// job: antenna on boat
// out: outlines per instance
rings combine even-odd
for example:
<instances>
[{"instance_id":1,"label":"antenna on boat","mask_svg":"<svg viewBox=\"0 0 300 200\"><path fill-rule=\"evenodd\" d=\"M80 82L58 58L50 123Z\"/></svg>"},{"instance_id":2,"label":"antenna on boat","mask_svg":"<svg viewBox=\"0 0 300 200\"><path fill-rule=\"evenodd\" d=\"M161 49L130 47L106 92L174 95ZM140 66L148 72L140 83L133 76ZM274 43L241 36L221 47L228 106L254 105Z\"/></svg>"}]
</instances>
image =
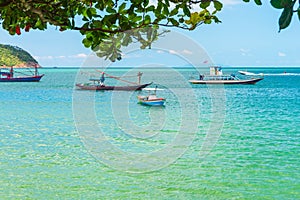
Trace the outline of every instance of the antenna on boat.
<instances>
[{"instance_id":1,"label":"antenna on boat","mask_svg":"<svg viewBox=\"0 0 300 200\"><path fill-rule=\"evenodd\" d=\"M138 75L138 83L140 86L141 82L141 77L143 73L142 72L138 72L137 77Z\"/></svg>"}]
</instances>

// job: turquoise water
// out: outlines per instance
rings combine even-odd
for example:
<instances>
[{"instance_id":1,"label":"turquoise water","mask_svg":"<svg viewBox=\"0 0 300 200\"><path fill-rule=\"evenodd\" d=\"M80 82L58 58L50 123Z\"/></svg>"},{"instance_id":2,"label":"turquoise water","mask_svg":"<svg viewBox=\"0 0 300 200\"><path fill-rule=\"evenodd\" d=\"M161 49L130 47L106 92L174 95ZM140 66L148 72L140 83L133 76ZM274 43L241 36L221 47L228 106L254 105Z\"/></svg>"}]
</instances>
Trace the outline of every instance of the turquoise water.
<instances>
[{"instance_id":1,"label":"turquoise water","mask_svg":"<svg viewBox=\"0 0 300 200\"><path fill-rule=\"evenodd\" d=\"M158 82L163 81L170 83L159 95L166 97L167 101L165 108L150 108L136 104L136 96L140 92L105 92L73 91L78 69L44 69L40 72L46 74L40 83L0 83L1 116L0 121L0 199L7 199L300 199L300 175L299 171L300 161L300 68L256 68L247 70L257 73L266 73L264 80L254 85L238 85L221 87L191 86L183 87L182 82L163 69L155 71L149 69L144 70L145 82L154 79ZM121 159L119 163L110 160L110 155L98 151L105 150L112 155L114 150L104 149L103 142L89 137L94 136L82 129L75 129L82 121L88 127L95 127L105 135L105 139L115 148L121 149L124 154L116 154L111 159ZM167 148L174 140L176 145L170 151L149 157L149 163L142 156ZM176 69L178 74L187 79L193 75L193 69ZM121 75L125 73L126 69L110 69L110 74ZM94 110L95 124L88 114L89 109ZM223 69L227 73L235 72L239 69ZM197 130L195 135L189 134L195 125ZM132 153L138 157L127 157L133 160L123 159ZM93 107L85 107L90 101L94 102ZM181 124L190 131L181 130ZM283 71L293 74L282 75ZM181 141L175 141L179 134ZM184 138L192 139L185 143Z\"/></svg>"}]
</instances>

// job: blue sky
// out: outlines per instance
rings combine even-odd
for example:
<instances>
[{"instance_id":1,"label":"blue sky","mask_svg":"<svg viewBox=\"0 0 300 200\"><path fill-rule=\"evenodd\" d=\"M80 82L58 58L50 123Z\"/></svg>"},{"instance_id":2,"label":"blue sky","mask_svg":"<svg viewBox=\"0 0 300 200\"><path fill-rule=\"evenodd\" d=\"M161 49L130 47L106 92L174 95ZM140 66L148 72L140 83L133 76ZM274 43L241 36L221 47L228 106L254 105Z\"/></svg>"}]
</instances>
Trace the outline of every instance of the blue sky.
<instances>
[{"instance_id":1,"label":"blue sky","mask_svg":"<svg viewBox=\"0 0 300 200\"><path fill-rule=\"evenodd\" d=\"M204 48L214 63L226 66L243 66L247 67L258 66L300 66L300 54L298 49L300 44L299 36L300 30L300 23L296 15L293 18L291 25L286 29L278 33L278 21L281 11L271 7L269 1L265 1L262 6L258 6L253 2L249 3L245 3L241 0L225 0L223 9L218 16L222 22L221 24L204 25L200 26L194 31L175 30L193 40ZM31 53L38 61L40 65L45 67L60 66L81 66L88 56L92 53L90 49L86 49L81 43L82 37L80 33L76 31L71 31L59 32L54 26L45 31L30 31L28 34L23 31L20 36L11 36L4 30L0 29L0 43L5 44L17 45ZM128 65L135 60L124 57L124 59L115 65ZM175 60L169 59L170 64L184 64ZM135 52L141 55L147 60L147 52ZM164 59L161 54L156 63L160 59Z\"/></svg>"}]
</instances>

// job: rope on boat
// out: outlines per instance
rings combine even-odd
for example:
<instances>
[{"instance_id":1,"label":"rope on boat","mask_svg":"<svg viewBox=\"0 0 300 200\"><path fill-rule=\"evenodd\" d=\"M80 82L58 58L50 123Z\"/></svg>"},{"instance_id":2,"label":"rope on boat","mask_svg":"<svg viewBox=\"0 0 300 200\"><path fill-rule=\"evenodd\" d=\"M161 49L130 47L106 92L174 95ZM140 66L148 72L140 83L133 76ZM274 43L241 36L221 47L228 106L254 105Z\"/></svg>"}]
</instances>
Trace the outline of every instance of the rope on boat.
<instances>
[{"instance_id":1,"label":"rope on boat","mask_svg":"<svg viewBox=\"0 0 300 200\"><path fill-rule=\"evenodd\" d=\"M29 68L21 67L23 68L18 68L22 70L26 69L28 71L25 72L17 71L14 69L13 68L13 73L16 74L21 74L27 76L28 76L28 73L31 73L31 75L34 75L34 72ZM10 69L5 69L8 70Z\"/></svg>"},{"instance_id":2,"label":"rope on boat","mask_svg":"<svg viewBox=\"0 0 300 200\"><path fill-rule=\"evenodd\" d=\"M107 77L105 78L111 78L121 81L134 85L138 85L139 83L128 81L121 78L130 78L138 76L140 76L143 74L140 72L139 71L138 75L121 76L117 77L119 76L113 76L100 70L95 69L95 71L99 72L100 73L104 73ZM87 72L81 72L81 74L91 75L95 76L95 73Z\"/></svg>"},{"instance_id":3,"label":"rope on boat","mask_svg":"<svg viewBox=\"0 0 300 200\"><path fill-rule=\"evenodd\" d=\"M98 75L98 71L96 75L96 73L86 72L79 72L82 74L91 75L89 76L94 76ZM117 78L129 78L136 77L136 75L130 75L126 76L120 76ZM108 78L114 78L118 76L111 76L109 77L105 77ZM99 72L103 73L102 72L102 71L99 70ZM109 75L106 73L105 73L105 74Z\"/></svg>"},{"instance_id":4,"label":"rope on boat","mask_svg":"<svg viewBox=\"0 0 300 200\"><path fill-rule=\"evenodd\" d=\"M95 70L101 73L103 73L109 78L113 78L117 80L125 82L130 84L137 85L139 85L135 82L133 82L121 79L120 77L110 75L106 73L99 70ZM126 77L137 77L135 76L124 76L121 78Z\"/></svg>"},{"instance_id":5,"label":"rope on boat","mask_svg":"<svg viewBox=\"0 0 300 200\"><path fill-rule=\"evenodd\" d=\"M18 74L27 75L29 74L17 71L14 71L14 73ZM31 71L28 71L32 73L32 75L35 74Z\"/></svg>"}]
</instances>

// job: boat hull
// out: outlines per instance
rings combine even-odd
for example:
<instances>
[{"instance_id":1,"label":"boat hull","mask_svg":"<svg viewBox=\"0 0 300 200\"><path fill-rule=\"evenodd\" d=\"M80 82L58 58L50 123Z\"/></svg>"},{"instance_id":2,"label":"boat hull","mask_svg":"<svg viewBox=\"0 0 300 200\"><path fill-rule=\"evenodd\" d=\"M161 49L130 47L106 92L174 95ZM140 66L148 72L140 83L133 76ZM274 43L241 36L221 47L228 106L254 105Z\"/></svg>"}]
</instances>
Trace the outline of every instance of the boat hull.
<instances>
[{"instance_id":1,"label":"boat hull","mask_svg":"<svg viewBox=\"0 0 300 200\"><path fill-rule=\"evenodd\" d=\"M256 78L256 79L240 80L189 80L190 83L195 84L254 84L263 79L264 78Z\"/></svg>"},{"instance_id":2,"label":"boat hull","mask_svg":"<svg viewBox=\"0 0 300 200\"><path fill-rule=\"evenodd\" d=\"M40 80L44 75L44 74L42 75L35 76L21 77L5 78L0 78L0 82L39 82Z\"/></svg>"},{"instance_id":3,"label":"boat hull","mask_svg":"<svg viewBox=\"0 0 300 200\"><path fill-rule=\"evenodd\" d=\"M145 100L139 99L139 103L143 105L150 106L164 106L165 102L165 99L163 98L159 98L157 99L149 100Z\"/></svg>"},{"instance_id":4,"label":"boat hull","mask_svg":"<svg viewBox=\"0 0 300 200\"><path fill-rule=\"evenodd\" d=\"M238 71L240 74L248 76L262 76L265 74L261 73L257 74L251 72L243 71Z\"/></svg>"},{"instance_id":5,"label":"boat hull","mask_svg":"<svg viewBox=\"0 0 300 200\"><path fill-rule=\"evenodd\" d=\"M77 89L84 90L102 91L109 90L114 90L127 91L131 91L140 90L152 84L153 83L144 84L140 85L124 86L108 86L94 85L90 85L79 83L77 84L76 85Z\"/></svg>"}]
</instances>

